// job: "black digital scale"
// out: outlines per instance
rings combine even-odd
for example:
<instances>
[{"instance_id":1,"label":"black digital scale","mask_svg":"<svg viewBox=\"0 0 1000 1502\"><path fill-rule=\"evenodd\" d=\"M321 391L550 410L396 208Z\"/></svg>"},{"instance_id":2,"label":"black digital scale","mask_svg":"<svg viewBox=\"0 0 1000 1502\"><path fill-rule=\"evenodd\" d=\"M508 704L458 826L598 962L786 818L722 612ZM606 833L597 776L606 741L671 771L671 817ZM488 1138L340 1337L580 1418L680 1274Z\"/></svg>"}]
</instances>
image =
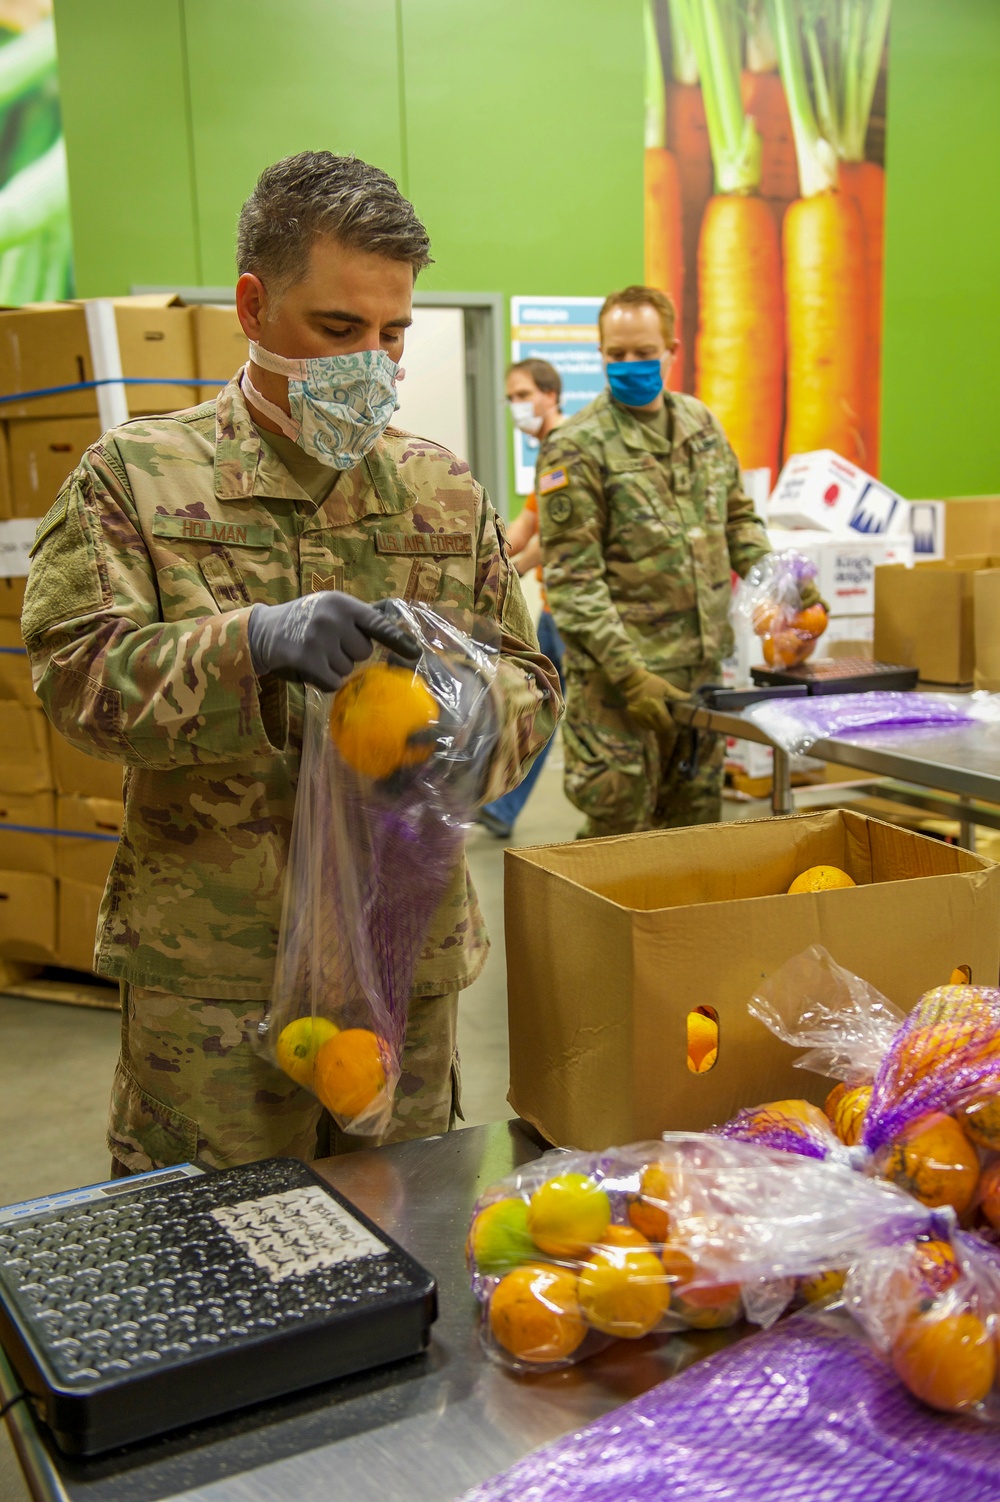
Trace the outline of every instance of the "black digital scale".
<instances>
[{"instance_id":1,"label":"black digital scale","mask_svg":"<svg viewBox=\"0 0 1000 1502\"><path fill-rule=\"evenodd\" d=\"M89 1456L183 1425L418 1353L426 1349L436 1312L436 1285L431 1275L355 1207L298 1160L274 1159L208 1174L190 1165L165 1169L0 1209L0 1340L37 1412L65 1452Z\"/></svg>"},{"instance_id":2,"label":"black digital scale","mask_svg":"<svg viewBox=\"0 0 1000 1502\"><path fill-rule=\"evenodd\" d=\"M918 668L886 664L861 658L815 659L783 670L757 666L751 669L752 682L761 687L803 687L809 695L828 695L872 691L907 691L915 688L918 680Z\"/></svg>"}]
</instances>

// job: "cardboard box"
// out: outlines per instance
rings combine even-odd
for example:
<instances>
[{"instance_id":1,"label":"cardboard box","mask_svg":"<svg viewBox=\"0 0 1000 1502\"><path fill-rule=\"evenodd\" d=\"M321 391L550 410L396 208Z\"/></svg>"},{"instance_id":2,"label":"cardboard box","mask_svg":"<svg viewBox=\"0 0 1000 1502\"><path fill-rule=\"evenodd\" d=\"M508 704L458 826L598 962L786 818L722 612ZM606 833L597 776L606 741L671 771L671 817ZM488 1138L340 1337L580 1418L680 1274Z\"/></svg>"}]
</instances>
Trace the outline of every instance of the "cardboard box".
<instances>
[{"instance_id":1,"label":"cardboard box","mask_svg":"<svg viewBox=\"0 0 1000 1502\"><path fill-rule=\"evenodd\" d=\"M990 568L978 571L973 576L973 600L975 651L974 683L976 688L995 693L1000 691L1000 568Z\"/></svg>"},{"instance_id":2,"label":"cardboard box","mask_svg":"<svg viewBox=\"0 0 1000 1502\"><path fill-rule=\"evenodd\" d=\"M48 875L0 870L0 958L24 962L45 964L54 960L56 949L56 881Z\"/></svg>"},{"instance_id":3,"label":"cardboard box","mask_svg":"<svg viewBox=\"0 0 1000 1502\"><path fill-rule=\"evenodd\" d=\"M9 425L10 483L12 516L42 518L54 501L63 483L76 467L86 449L101 437L101 427L96 417L14 420Z\"/></svg>"},{"instance_id":4,"label":"cardboard box","mask_svg":"<svg viewBox=\"0 0 1000 1502\"><path fill-rule=\"evenodd\" d=\"M57 873L60 878L104 888L117 847L123 819L123 800L60 794L57 801L56 824L61 833L57 847Z\"/></svg>"},{"instance_id":5,"label":"cardboard box","mask_svg":"<svg viewBox=\"0 0 1000 1502\"><path fill-rule=\"evenodd\" d=\"M823 1101L831 1082L792 1066L798 1051L782 1043L748 1013L748 1003L759 981L811 944L823 944L838 962L868 980L905 1011L960 964L969 964L977 984L996 985L1000 971L1000 866L966 851L839 809L797 817L701 826L505 852L505 896L512 1107L556 1145L593 1149L654 1137L666 1129L701 1130L724 1121L742 1107L790 1096ZM706 1002L719 1012L719 1062L703 1075L686 1068L686 1015ZM814 864L836 864L854 877L858 887L792 898L784 895L795 875Z\"/></svg>"},{"instance_id":6,"label":"cardboard box","mask_svg":"<svg viewBox=\"0 0 1000 1502\"><path fill-rule=\"evenodd\" d=\"M43 791L30 794L13 794L0 792L0 870L31 872L52 876L56 876L57 862L55 827L55 798L51 791Z\"/></svg>"},{"instance_id":7,"label":"cardboard box","mask_svg":"<svg viewBox=\"0 0 1000 1502\"><path fill-rule=\"evenodd\" d=\"M0 576L0 620L20 621L24 600L26 577L12 577Z\"/></svg>"},{"instance_id":8,"label":"cardboard box","mask_svg":"<svg viewBox=\"0 0 1000 1502\"><path fill-rule=\"evenodd\" d=\"M30 794L54 789L54 780L50 750L48 724L41 708L30 708L9 699L0 705L0 793Z\"/></svg>"},{"instance_id":9,"label":"cardboard box","mask_svg":"<svg viewBox=\"0 0 1000 1502\"><path fill-rule=\"evenodd\" d=\"M854 532L865 535L908 534L910 525L907 504L900 496L833 451L821 450L789 458L782 470L769 504L768 515L770 524L779 527L816 529L833 533Z\"/></svg>"},{"instance_id":10,"label":"cardboard box","mask_svg":"<svg viewBox=\"0 0 1000 1502\"><path fill-rule=\"evenodd\" d=\"M39 303L0 311L0 396L94 380L94 374L83 302ZM196 376L192 312L173 294L114 299L123 376L188 380ZM4 404L4 415L7 419L97 416L97 391L90 389ZM126 387L130 414L164 412L192 405L199 399L195 386L152 385Z\"/></svg>"},{"instance_id":11,"label":"cardboard box","mask_svg":"<svg viewBox=\"0 0 1000 1502\"><path fill-rule=\"evenodd\" d=\"M960 567L942 562L919 563L913 570L882 566L876 572L876 593L874 653L878 661L916 667L923 682L962 687L973 683L976 658L973 586L976 563L988 564L989 559L969 560L970 567Z\"/></svg>"},{"instance_id":12,"label":"cardboard box","mask_svg":"<svg viewBox=\"0 0 1000 1502\"><path fill-rule=\"evenodd\" d=\"M974 497L912 502L910 507L915 556L922 561L941 560L981 553L1000 554L1000 497Z\"/></svg>"},{"instance_id":13,"label":"cardboard box","mask_svg":"<svg viewBox=\"0 0 1000 1502\"><path fill-rule=\"evenodd\" d=\"M103 897L103 887L70 880L61 880L58 885L57 964L69 969L93 972L95 944L100 905Z\"/></svg>"},{"instance_id":14,"label":"cardboard box","mask_svg":"<svg viewBox=\"0 0 1000 1502\"><path fill-rule=\"evenodd\" d=\"M29 708L40 708L39 701L33 689L30 665L18 622L13 620L0 619L0 713L4 713L2 701L15 700Z\"/></svg>"},{"instance_id":15,"label":"cardboard box","mask_svg":"<svg viewBox=\"0 0 1000 1502\"><path fill-rule=\"evenodd\" d=\"M124 768L121 764L100 759L82 751L54 730L51 735L51 752L55 788L60 795L75 794L111 800L121 803Z\"/></svg>"},{"instance_id":16,"label":"cardboard box","mask_svg":"<svg viewBox=\"0 0 1000 1502\"><path fill-rule=\"evenodd\" d=\"M200 305L193 308L197 373L203 380L227 382L248 360L248 341L237 316L235 306ZM216 389L202 386L199 400L206 400L216 395Z\"/></svg>"},{"instance_id":17,"label":"cardboard box","mask_svg":"<svg viewBox=\"0 0 1000 1502\"><path fill-rule=\"evenodd\" d=\"M7 432L7 424L0 419L0 521L11 518L13 514ZM7 414L0 414L1 418Z\"/></svg>"}]
</instances>

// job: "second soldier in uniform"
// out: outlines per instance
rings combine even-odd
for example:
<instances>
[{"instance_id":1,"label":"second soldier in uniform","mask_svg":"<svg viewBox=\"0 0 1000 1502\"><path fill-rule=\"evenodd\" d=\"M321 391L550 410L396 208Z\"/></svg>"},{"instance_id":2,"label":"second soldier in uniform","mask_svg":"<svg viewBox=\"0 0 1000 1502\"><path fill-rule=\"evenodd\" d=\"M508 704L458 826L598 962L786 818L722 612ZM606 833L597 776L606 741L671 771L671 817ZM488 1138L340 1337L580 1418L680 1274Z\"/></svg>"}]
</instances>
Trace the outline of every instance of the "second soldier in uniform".
<instances>
[{"instance_id":1,"label":"second soldier in uniform","mask_svg":"<svg viewBox=\"0 0 1000 1502\"><path fill-rule=\"evenodd\" d=\"M770 549L765 531L742 487L737 460L716 417L697 399L663 389L675 349L674 310L668 298L654 289L632 286L607 298L599 316L600 345L610 388L556 429L540 452L536 480L546 583L554 619L566 645L565 787L568 798L587 818L581 834L595 837L720 819L723 742L706 736L693 776L684 766L691 738L676 729L669 707L716 676L732 644L729 616L731 570L742 576Z\"/></svg>"}]
</instances>

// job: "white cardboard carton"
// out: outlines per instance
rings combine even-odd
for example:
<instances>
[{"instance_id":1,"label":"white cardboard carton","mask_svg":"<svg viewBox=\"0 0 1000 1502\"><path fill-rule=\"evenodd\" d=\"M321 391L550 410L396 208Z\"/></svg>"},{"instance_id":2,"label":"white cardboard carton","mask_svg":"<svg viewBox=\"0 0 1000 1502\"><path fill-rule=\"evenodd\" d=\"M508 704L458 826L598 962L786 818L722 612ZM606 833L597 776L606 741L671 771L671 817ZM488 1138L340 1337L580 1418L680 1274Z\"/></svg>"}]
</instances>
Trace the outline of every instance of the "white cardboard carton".
<instances>
[{"instance_id":1,"label":"white cardboard carton","mask_svg":"<svg viewBox=\"0 0 1000 1502\"><path fill-rule=\"evenodd\" d=\"M910 528L908 503L880 482L833 451L822 450L791 457L783 467L769 504L768 515L771 526L816 529L831 533L854 532L864 536L908 533Z\"/></svg>"}]
</instances>

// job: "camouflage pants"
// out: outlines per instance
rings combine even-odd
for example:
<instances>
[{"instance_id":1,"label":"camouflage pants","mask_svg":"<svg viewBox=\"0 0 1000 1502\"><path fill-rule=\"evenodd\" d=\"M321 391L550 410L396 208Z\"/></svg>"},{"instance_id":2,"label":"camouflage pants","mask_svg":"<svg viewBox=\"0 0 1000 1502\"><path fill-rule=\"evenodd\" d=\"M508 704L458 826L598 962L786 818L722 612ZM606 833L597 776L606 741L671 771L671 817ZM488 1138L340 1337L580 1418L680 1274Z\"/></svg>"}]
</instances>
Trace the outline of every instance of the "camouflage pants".
<instances>
[{"instance_id":1,"label":"camouflage pants","mask_svg":"<svg viewBox=\"0 0 1000 1502\"><path fill-rule=\"evenodd\" d=\"M594 837L720 821L724 739L700 733L697 769L692 779L680 771L691 750L691 732L679 730L667 745L651 732L639 728L629 716L622 693L602 674L567 672L566 715L563 724L566 797L587 817L579 837ZM688 691L715 679L718 669L711 664L664 674L673 685Z\"/></svg>"},{"instance_id":2,"label":"camouflage pants","mask_svg":"<svg viewBox=\"0 0 1000 1502\"><path fill-rule=\"evenodd\" d=\"M305 1159L376 1145L373 1139L350 1137L338 1130L309 1091L297 1085L262 1056L253 1040L265 1009L264 1002L199 1000L150 989L122 985L122 1051L114 1079L107 1141L114 1160L132 1173L195 1159L216 1169L283 1154ZM450 1131L460 1110L460 1086L456 1045L458 992L412 999L393 1117L383 1144Z\"/></svg>"}]
</instances>

